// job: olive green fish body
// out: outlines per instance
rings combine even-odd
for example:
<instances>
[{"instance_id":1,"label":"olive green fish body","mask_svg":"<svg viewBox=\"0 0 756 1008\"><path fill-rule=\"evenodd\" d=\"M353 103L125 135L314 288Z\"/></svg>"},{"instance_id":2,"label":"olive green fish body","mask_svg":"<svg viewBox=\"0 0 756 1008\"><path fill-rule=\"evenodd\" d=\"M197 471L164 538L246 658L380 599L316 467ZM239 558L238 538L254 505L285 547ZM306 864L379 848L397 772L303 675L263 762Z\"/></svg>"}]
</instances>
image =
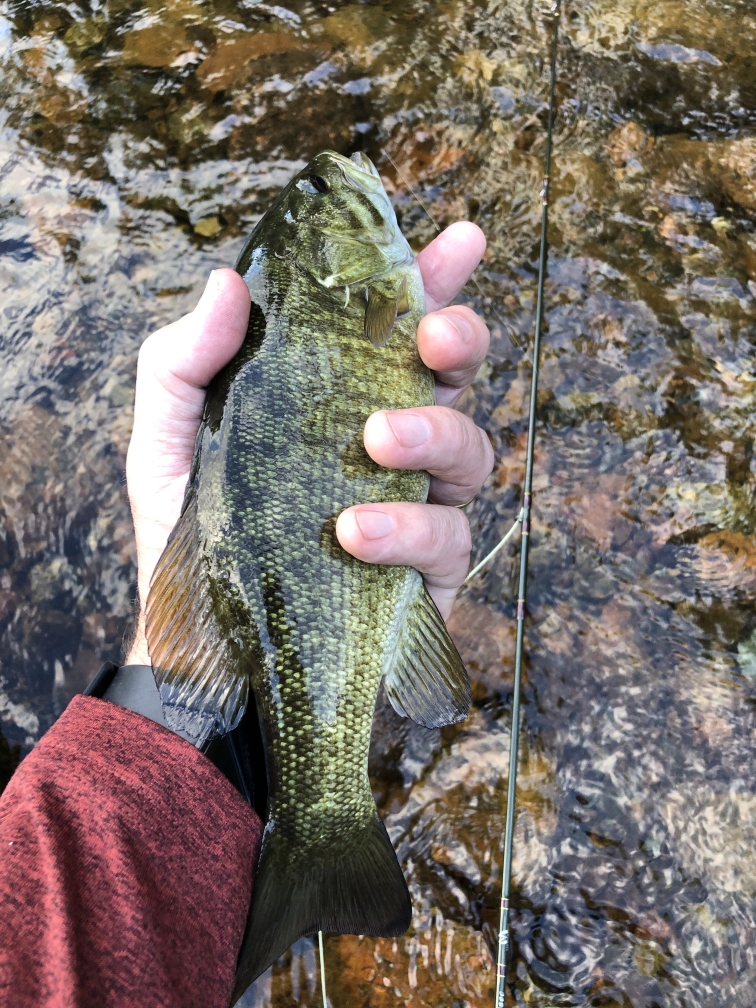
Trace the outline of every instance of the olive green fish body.
<instances>
[{"instance_id":1,"label":"olive green fish body","mask_svg":"<svg viewBox=\"0 0 756 1008\"><path fill-rule=\"evenodd\" d=\"M422 312L422 292L414 263L404 269L411 279L416 309L397 323L388 343L377 349L364 339L364 308L335 303L335 295L275 261L269 267L271 286L284 291L275 305L264 305L265 337L257 354L239 370L230 386L220 427L204 433L198 485L198 516L201 529L219 527L209 563L237 574L237 589L257 633L262 659L253 670L252 681L265 730L268 759L271 825L311 854L321 846L329 857L344 828L373 820L374 805L365 770L376 693L396 635L397 615L403 599L418 583L412 568L370 566L346 554L335 539L335 519L342 510L356 503L426 499L427 474L380 468L366 454L361 435L367 417L377 409L409 407L433 402L431 377L417 358L414 329ZM221 523L215 485L203 495L204 458L216 444L220 463L224 463Z\"/></svg>"},{"instance_id":2,"label":"olive green fish body","mask_svg":"<svg viewBox=\"0 0 756 1008\"><path fill-rule=\"evenodd\" d=\"M382 469L366 454L361 433L373 411L427 405L434 402L432 377L418 356L415 332L425 307L420 273L372 164L325 152L289 184L254 232L236 267L248 283L252 301L249 330L241 351L210 387L182 515L153 578L147 610L148 638L167 722L196 737L200 745L237 724L253 689L265 741L269 799L268 816L236 994L300 935L322 930L391 935L405 931L411 914L407 891L373 799L366 771L371 725L381 679L396 709L427 725L459 720L468 710L469 689L464 670L415 569L367 564L345 553L335 537L335 521L343 509L358 503L426 500L429 480L425 472Z\"/></svg>"}]
</instances>

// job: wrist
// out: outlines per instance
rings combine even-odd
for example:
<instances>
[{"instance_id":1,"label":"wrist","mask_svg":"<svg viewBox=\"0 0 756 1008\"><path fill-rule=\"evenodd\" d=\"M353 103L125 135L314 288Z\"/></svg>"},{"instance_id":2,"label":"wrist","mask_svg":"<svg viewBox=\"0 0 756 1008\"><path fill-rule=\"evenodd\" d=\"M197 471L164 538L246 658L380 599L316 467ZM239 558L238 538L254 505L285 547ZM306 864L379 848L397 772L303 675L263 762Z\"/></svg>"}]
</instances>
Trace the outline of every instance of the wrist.
<instances>
[{"instance_id":1,"label":"wrist","mask_svg":"<svg viewBox=\"0 0 756 1008\"><path fill-rule=\"evenodd\" d=\"M137 623L135 635L128 650L124 664L127 665L151 665L146 638L144 613L140 611Z\"/></svg>"}]
</instances>

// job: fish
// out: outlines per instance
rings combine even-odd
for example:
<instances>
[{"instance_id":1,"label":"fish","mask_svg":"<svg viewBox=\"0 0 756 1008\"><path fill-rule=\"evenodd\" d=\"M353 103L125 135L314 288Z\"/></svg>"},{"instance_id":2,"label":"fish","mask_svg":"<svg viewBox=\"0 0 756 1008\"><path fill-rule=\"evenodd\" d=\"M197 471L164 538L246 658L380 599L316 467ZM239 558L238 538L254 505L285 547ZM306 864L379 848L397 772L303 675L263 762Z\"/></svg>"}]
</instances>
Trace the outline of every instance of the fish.
<instances>
[{"instance_id":1,"label":"fish","mask_svg":"<svg viewBox=\"0 0 756 1008\"><path fill-rule=\"evenodd\" d=\"M146 605L147 640L166 722L202 747L235 728L253 704L264 743L268 795L267 816L232 1002L298 938L319 931L392 937L404 933L412 920L408 888L372 794L367 769L372 720L381 683L395 711L430 729L466 718L472 693L465 667L419 572L411 567L368 564L346 553L335 535L336 518L346 507L369 502L427 501L430 480L427 472L383 469L365 451L362 428L373 411L433 405L434 381L417 350L416 329L425 311L422 277L376 168L365 155L323 151L290 180L255 227L236 265L250 292L250 318L242 349L210 383L180 517L154 572Z\"/></svg>"}]
</instances>

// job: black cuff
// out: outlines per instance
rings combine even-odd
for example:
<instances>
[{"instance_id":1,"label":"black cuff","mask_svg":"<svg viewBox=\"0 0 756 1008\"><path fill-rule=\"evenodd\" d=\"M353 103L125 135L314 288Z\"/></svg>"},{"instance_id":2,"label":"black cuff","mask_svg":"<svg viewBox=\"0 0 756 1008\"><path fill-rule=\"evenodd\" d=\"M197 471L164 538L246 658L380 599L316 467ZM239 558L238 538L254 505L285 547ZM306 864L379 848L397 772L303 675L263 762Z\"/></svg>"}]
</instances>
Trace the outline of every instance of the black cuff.
<instances>
[{"instance_id":1,"label":"black cuff","mask_svg":"<svg viewBox=\"0 0 756 1008\"><path fill-rule=\"evenodd\" d=\"M254 705L250 704L251 708L232 732L207 743L200 749L230 781L253 808L265 819L267 796L264 757ZM82 694L99 698L131 710L170 730L165 722L160 696L150 665L132 665L120 667L111 662L105 662ZM180 731L174 731L193 745L192 737Z\"/></svg>"},{"instance_id":2,"label":"black cuff","mask_svg":"<svg viewBox=\"0 0 756 1008\"><path fill-rule=\"evenodd\" d=\"M85 691L84 695L94 696L134 711L162 726L168 728L164 718L160 696L154 678L151 665L130 665L118 667L109 661L103 665ZM191 736L175 729L170 729L191 743L195 744Z\"/></svg>"}]
</instances>

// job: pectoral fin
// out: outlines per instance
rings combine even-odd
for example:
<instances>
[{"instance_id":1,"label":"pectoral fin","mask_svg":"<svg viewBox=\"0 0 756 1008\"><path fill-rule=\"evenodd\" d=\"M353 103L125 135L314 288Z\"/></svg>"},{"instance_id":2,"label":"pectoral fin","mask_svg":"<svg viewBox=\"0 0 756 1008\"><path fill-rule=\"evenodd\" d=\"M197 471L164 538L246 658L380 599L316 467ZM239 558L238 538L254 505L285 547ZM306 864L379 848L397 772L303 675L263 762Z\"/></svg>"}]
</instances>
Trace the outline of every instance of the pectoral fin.
<instances>
[{"instance_id":1,"label":"pectoral fin","mask_svg":"<svg viewBox=\"0 0 756 1008\"><path fill-rule=\"evenodd\" d=\"M396 313L397 317L401 317L409 313L410 309L408 284L406 275L403 275L401 281L397 297Z\"/></svg>"},{"instance_id":2,"label":"pectoral fin","mask_svg":"<svg viewBox=\"0 0 756 1008\"><path fill-rule=\"evenodd\" d=\"M388 297L374 288L369 288L367 304L365 314L365 334L373 346L378 348L384 345L390 337L397 314L397 302L395 297Z\"/></svg>"},{"instance_id":3,"label":"pectoral fin","mask_svg":"<svg viewBox=\"0 0 756 1008\"><path fill-rule=\"evenodd\" d=\"M160 693L166 724L192 735L198 748L213 737L229 732L239 723L247 702L249 683L244 652L231 626L220 627L217 609L221 602L214 598L206 559L200 546L196 502L192 492L158 562L152 579L146 607L146 634L155 677Z\"/></svg>"},{"instance_id":4,"label":"pectoral fin","mask_svg":"<svg viewBox=\"0 0 756 1008\"><path fill-rule=\"evenodd\" d=\"M413 601L407 611L400 634L397 650L384 682L386 693L394 709L400 714L427 728L438 727L462 720L468 715L471 698L471 690L466 670L441 616L421 580Z\"/></svg>"}]
</instances>

